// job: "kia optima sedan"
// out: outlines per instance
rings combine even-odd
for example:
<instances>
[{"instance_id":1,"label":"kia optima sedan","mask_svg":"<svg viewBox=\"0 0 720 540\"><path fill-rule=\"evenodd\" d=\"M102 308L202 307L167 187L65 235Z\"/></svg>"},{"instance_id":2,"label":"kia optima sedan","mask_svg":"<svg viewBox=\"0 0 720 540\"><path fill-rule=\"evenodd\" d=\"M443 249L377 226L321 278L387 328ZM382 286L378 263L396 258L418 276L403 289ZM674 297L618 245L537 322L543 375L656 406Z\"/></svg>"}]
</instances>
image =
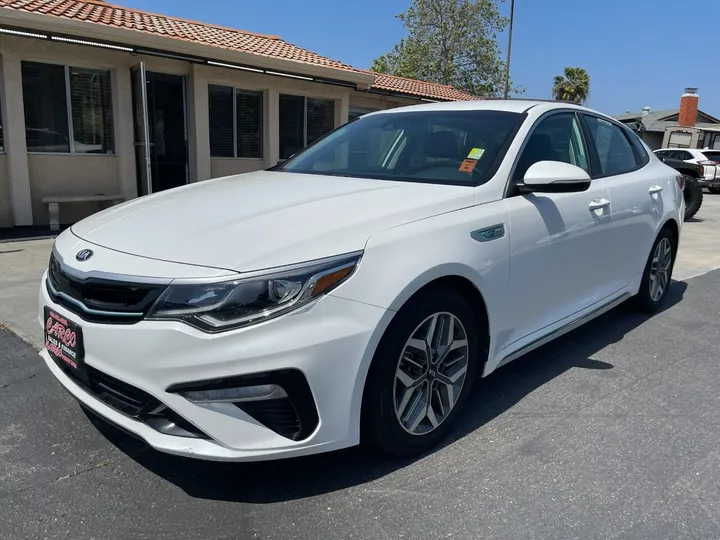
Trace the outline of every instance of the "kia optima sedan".
<instances>
[{"instance_id":1,"label":"kia optima sedan","mask_svg":"<svg viewBox=\"0 0 720 540\"><path fill-rule=\"evenodd\" d=\"M341 127L271 170L205 181L134 200L93 215L58 235L40 290L40 319L45 331L44 361L55 377L84 406L158 450L179 455L221 461L259 460L313 454L366 443L393 455L406 456L427 451L447 436L465 405L474 380L624 302L648 312L659 309L667 296L683 220L682 177L665 165L625 126L591 109L558 102L491 100L411 106L369 114Z\"/></svg>"}]
</instances>

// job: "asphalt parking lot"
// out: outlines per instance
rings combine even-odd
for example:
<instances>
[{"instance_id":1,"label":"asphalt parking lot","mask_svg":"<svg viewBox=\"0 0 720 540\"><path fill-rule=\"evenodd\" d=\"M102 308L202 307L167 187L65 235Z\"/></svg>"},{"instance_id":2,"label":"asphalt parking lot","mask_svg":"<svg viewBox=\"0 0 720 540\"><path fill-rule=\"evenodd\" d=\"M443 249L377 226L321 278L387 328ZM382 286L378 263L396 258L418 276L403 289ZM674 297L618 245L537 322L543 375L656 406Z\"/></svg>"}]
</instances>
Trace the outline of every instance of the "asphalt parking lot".
<instances>
[{"instance_id":1,"label":"asphalt parking lot","mask_svg":"<svg viewBox=\"0 0 720 540\"><path fill-rule=\"evenodd\" d=\"M360 449L279 462L244 464L203 463L158 454L86 413L55 382L36 354L31 319L32 284L21 280L31 273L5 262L16 282L0 285L0 319L24 337L0 328L0 538L179 538L228 539L261 538L345 539L506 538L651 539L720 538L720 294L720 271L710 271L718 249L718 225L712 202L688 230L688 244L665 310L650 319L619 308L479 381L454 439L437 451L415 461L387 462ZM0 244L0 251L11 251L12 244Z\"/></svg>"}]
</instances>

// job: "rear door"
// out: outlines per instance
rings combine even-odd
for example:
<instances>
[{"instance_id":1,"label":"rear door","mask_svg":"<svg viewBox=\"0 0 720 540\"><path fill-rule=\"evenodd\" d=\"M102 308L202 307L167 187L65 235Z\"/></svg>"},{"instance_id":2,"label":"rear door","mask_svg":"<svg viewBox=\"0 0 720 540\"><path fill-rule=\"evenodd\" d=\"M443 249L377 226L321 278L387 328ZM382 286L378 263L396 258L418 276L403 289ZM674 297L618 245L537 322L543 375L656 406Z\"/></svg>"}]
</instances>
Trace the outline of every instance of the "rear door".
<instances>
[{"instance_id":1,"label":"rear door","mask_svg":"<svg viewBox=\"0 0 720 540\"><path fill-rule=\"evenodd\" d=\"M510 335L504 336L507 346L514 348L512 344L570 316L591 306L613 292L608 288L607 277L614 263L607 253L613 249L607 233L610 217L609 189L600 180L592 181L589 190L573 193L522 193L516 187L532 163L546 160L570 163L590 172L588 149L578 117L573 111L560 111L551 113L541 118L530 133L517 161L505 201L509 219L509 233L511 253L510 268L510 280L507 303L514 307L507 313L513 319L504 327L512 329Z\"/></svg>"},{"instance_id":2,"label":"rear door","mask_svg":"<svg viewBox=\"0 0 720 540\"><path fill-rule=\"evenodd\" d=\"M619 290L627 285L643 270L661 218L664 213L662 192L665 188L657 177L657 170L649 165L650 158L645 148L635 134L620 125L595 115L583 113L582 118L587 131L591 147L590 155L593 162L593 178L601 180L609 190L611 205L611 218L607 232L611 249L605 255L614 261L607 277L612 280L614 290Z\"/></svg>"}]
</instances>

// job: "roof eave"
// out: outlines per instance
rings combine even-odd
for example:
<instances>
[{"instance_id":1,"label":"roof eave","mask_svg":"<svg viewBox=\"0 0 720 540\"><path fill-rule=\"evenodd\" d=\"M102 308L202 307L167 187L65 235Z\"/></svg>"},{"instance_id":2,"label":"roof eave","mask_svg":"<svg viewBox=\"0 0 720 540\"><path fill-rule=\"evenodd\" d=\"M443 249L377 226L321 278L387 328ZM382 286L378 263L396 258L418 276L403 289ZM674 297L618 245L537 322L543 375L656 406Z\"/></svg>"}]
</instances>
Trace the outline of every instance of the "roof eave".
<instances>
[{"instance_id":1,"label":"roof eave","mask_svg":"<svg viewBox=\"0 0 720 540\"><path fill-rule=\"evenodd\" d=\"M362 90L369 88L375 80L375 76L360 71L356 72L335 68L276 58L190 42L175 38L155 35L135 30L114 27L87 21L80 21L49 15L34 13L2 7L0 11L4 25L14 25L42 32L55 32L93 39L111 41L128 45L144 47L220 61L244 64L275 70L352 83Z\"/></svg>"}]
</instances>

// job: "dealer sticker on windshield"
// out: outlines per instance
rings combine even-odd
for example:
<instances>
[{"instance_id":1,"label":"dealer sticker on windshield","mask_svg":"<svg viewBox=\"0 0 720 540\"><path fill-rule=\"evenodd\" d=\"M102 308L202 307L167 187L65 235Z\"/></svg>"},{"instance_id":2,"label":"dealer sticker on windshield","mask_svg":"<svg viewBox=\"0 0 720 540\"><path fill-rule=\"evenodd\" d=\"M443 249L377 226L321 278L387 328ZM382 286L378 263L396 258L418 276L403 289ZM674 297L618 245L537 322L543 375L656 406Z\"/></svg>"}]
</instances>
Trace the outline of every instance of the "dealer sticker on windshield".
<instances>
[{"instance_id":1,"label":"dealer sticker on windshield","mask_svg":"<svg viewBox=\"0 0 720 540\"><path fill-rule=\"evenodd\" d=\"M472 172L474 168L477 163L477 160L467 159L465 159L459 168L459 171L464 172L468 172L468 173Z\"/></svg>"},{"instance_id":2,"label":"dealer sticker on windshield","mask_svg":"<svg viewBox=\"0 0 720 540\"><path fill-rule=\"evenodd\" d=\"M479 160L483 155L485 151L484 149L478 148L472 148L472 149L468 155L467 158L471 160Z\"/></svg>"}]
</instances>

